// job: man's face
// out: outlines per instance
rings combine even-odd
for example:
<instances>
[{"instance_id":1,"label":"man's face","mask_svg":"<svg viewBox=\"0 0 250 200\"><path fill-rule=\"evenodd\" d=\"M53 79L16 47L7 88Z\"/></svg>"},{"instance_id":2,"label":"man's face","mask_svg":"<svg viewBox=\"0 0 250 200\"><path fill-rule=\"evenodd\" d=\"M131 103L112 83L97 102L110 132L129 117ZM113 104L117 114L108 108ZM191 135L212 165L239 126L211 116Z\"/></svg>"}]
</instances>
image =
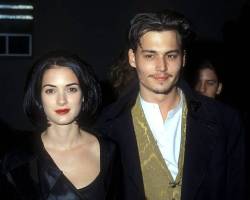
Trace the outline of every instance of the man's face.
<instances>
[{"instance_id":1,"label":"man's face","mask_svg":"<svg viewBox=\"0 0 250 200\"><path fill-rule=\"evenodd\" d=\"M219 83L218 78L214 70L207 68L203 68L205 69L200 70L198 76L199 76L197 82L194 89L203 95L213 98L220 94L222 87L222 83Z\"/></svg>"},{"instance_id":2,"label":"man's face","mask_svg":"<svg viewBox=\"0 0 250 200\"><path fill-rule=\"evenodd\" d=\"M149 97L156 94L163 94L165 95L173 92L180 75L181 69L184 65L185 55L182 54L180 38L176 31L165 31L159 32L155 31L151 31L146 33L142 36L140 40L140 44L134 52L131 48L129 51L129 62L132 67L136 68L140 84L140 92L143 97L147 96Z\"/></svg>"}]
</instances>

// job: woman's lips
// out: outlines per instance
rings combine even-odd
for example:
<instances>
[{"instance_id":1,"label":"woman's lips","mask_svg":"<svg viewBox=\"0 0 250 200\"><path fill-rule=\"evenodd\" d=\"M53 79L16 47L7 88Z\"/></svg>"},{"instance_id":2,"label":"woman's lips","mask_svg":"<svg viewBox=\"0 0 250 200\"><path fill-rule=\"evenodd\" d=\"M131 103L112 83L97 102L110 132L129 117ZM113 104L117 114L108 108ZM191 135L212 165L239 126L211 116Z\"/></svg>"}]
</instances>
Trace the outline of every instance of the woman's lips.
<instances>
[{"instance_id":1,"label":"woman's lips","mask_svg":"<svg viewBox=\"0 0 250 200\"><path fill-rule=\"evenodd\" d=\"M56 113L60 115L68 114L67 113L71 110L67 108L63 109L59 109L55 110Z\"/></svg>"}]
</instances>

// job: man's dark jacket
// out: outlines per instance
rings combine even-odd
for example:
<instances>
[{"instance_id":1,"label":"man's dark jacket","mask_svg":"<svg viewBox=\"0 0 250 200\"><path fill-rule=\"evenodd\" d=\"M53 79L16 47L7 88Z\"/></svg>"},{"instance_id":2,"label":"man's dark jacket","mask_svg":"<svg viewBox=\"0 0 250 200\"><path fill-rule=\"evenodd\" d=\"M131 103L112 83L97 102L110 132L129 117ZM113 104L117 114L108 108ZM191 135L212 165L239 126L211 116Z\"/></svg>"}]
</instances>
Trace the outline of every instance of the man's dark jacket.
<instances>
[{"instance_id":1,"label":"man's dark jacket","mask_svg":"<svg viewBox=\"0 0 250 200\"><path fill-rule=\"evenodd\" d=\"M181 196L181 200L245 200L245 182L244 177L245 173L244 160L243 129L237 112L221 103L214 100L197 94L192 91L184 81L180 81L179 86L184 93L187 101L188 108L185 152ZM140 165L138 149L135 136L131 114L131 109L135 102L138 92L138 84L136 80L136 83L132 83L120 97L117 101L105 109L98 122L99 130L110 137L118 144L120 152L123 169L123 191L122 198L128 200L144 200L145 198L142 175Z\"/></svg>"}]
</instances>

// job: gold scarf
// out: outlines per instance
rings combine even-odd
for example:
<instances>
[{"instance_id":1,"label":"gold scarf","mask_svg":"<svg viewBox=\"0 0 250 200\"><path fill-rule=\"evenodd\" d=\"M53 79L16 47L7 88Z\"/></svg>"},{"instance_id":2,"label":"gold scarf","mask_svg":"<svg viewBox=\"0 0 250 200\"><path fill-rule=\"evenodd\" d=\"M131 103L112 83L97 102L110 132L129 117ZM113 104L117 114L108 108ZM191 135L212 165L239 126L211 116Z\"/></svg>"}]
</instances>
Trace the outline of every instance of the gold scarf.
<instances>
[{"instance_id":1,"label":"gold scarf","mask_svg":"<svg viewBox=\"0 0 250 200\"><path fill-rule=\"evenodd\" d=\"M136 103L132 109L132 116L139 154L144 185L145 194L147 200L170 200L174 199L176 200L180 200L181 196L181 192L182 176L184 160L185 145L186 133L186 126L187 108L185 98L184 99L182 115L182 127L180 152L179 156L178 165L179 170L177 175L176 180L174 180L164 160L151 131L148 124L142 109L139 97L138 95Z\"/></svg>"}]
</instances>

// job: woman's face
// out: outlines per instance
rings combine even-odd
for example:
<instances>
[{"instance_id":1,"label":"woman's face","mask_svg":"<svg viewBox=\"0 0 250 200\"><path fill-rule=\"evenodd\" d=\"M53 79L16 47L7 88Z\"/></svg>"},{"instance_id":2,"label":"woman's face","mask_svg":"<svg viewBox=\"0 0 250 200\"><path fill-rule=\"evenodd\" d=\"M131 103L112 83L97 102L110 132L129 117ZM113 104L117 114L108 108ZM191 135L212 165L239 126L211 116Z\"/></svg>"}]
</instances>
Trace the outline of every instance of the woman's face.
<instances>
[{"instance_id":1,"label":"woman's face","mask_svg":"<svg viewBox=\"0 0 250 200\"><path fill-rule=\"evenodd\" d=\"M79 114L83 100L82 92L77 78L73 71L69 68L60 66L55 66L45 71L42 80L41 95L41 99L44 110L48 120L51 125L67 125L75 122L76 119Z\"/></svg>"}]
</instances>

